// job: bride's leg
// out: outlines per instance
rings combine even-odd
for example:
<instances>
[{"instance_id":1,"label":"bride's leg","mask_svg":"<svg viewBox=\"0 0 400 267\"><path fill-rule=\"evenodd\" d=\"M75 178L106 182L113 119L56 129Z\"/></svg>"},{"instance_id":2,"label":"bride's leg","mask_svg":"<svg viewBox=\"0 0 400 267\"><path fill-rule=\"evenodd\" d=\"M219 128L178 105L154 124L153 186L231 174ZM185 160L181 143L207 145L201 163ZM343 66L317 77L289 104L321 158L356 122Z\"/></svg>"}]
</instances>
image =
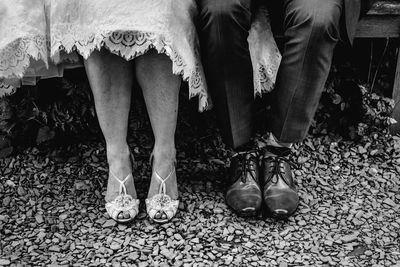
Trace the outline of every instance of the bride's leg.
<instances>
[{"instance_id":1,"label":"bride's leg","mask_svg":"<svg viewBox=\"0 0 400 267\"><path fill-rule=\"evenodd\" d=\"M150 51L149 53L136 59L136 73L138 81L142 89L151 123L155 139L153 169L163 178L167 177L170 173L175 160L175 139L174 139L177 121L179 93L181 82L181 78L172 73L172 62L168 57L162 54L158 54L154 51ZM173 199L178 199L178 193L176 177L174 174L166 183L166 193ZM152 179L148 195L148 199L159 192L160 181L156 179ZM156 215L156 219L160 219Z\"/></svg>"},{"instance_id":2,"label":"bride's leg","mask_svg":"<svg viewBox=\"0 0 400 267\"><path fill-rule=\"evenodd\" d=\"M134 75L132 62L129 62L105 50L93 52L91 56L85 61L85 65L90 84L93 92L96 110L102 132L106 140L107 158L110 170L118 179L122 180L132 172L132 168L130 160L130 151L127 142L128 120L131 102L131 92L133 80L132 76ZM110 175L108 182L106 201L110 203L119 193L119 183ZM129 195L136 198L136 194L133 179L129 179L125 184ZM125 215L120 213L119 218Z\"/></svg>"}]
</instances>

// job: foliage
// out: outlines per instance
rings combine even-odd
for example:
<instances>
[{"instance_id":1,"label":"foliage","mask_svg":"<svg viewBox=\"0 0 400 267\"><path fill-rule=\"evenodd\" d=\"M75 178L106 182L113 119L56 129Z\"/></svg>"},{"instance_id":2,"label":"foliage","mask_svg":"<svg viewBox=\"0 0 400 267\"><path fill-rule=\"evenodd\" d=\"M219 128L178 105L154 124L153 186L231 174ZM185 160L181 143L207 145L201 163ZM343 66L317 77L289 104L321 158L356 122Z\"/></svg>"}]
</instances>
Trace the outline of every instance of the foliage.
<instances>
[{"instance_id":1,"label":"foliage","mask_svg":"<svg viewBox=\"0 0 400 267\"><path fill-rule=\"evenodd\" d=\"M99 138L100 133L92 98L87 79L83 70L79 69L66 73L64 78L45 80L41 81L38 86L23 87L10 97L0 99L0 157L10 155L16 146L25 146L53 144L63 144L89 138ZM393 106L393 101L385 96L391 95L390 89L393 78L393 59L396 52L396 43L391 44L380 42L375 44L375 53L381 57L372 57L355 71L353 62L349 60L350 56L341 51L335 63L325 90L321 98L320 105L310 132L315 135L338 134L344 138L355 140L373 132L386 130L388 125L394 122L390 117ZM142 99L135 98L135 114L132 118L130 128L134 130L147 123L146 109ZM180 122L195 121L199 124L199 117L192 110L187 102L187 95L181 102L184 110L180 117ZM354 53L359 53L354 61L364 61L369 48L365 43L360 43ZM257 125L265 124L264 115L257 114L255 119L261 121ZM260 107L265 110L266 103L261 103ZM363 79L359 73L368 73Z\"/></svg>"},{"instance_id":2,"label":"foliage","mask_svg":"<svg viewBox=\"0 0 400 267\"><path fill-rule=\"evenodd\" d=\"M319 109L316 114L316 118L311 131L315 134L319 134L336 133L347 139L359 139L378 131L387 131L388 127L395 122L390 116L394 106L394 101L388 98L371 91L367 86L359 85L353 81L337 80L328 85L322 96Z\"/></svg>"},{"instance_id":3,"label":"foliage","mask_svg":"<svg viewBox=\"0 0 400 267\"><path fill-rule=\"evenodd\" d=\"M12 152L14 145L28 146L33 144L40 145L50 142L56 143L68 140L87 138L91 136L98 136L99 132L91 93L88 85L85 79L80 79L73 81L67 78L53 79L45 81L41 81L38 86L29 86L20 88L17 93L7 98L0 99L0 156L6 156Z\"/></svg>"}]
</instances>

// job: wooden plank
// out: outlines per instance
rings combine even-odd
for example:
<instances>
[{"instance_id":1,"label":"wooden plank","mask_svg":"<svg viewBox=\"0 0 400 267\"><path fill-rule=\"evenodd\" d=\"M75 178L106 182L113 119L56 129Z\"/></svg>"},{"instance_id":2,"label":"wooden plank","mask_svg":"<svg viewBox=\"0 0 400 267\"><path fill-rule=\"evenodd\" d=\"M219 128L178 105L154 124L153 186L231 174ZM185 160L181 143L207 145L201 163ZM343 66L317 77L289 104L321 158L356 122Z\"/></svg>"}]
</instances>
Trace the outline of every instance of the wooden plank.
<instances>
[{"instance_id":1,"label":"wooden plank","mask_svg":"<svg viewBox=\"0 0 400 267\"><path fill-rule=\"evenodd\" d=\"M373 4L371 8L368 12L367 14L370 15L400 15L400 2L395 0L388 0L384 1L377 1Z\"/></svg>"},{"instance_id":2,"label":"wooden plank","mask_svg":"<svg viewBox=\"0 0 400 267\"><path fill-rule=\"evenodd\" d=\"M395 74L395 78L392 97L395 103L395 106L391 115L391 117L395 119L397 123L390 125L389 129L391 134L393 135L400 134L400 50L398 50L397 61L396 71Z\"/></svg>"},{"instance_id":3,"label":"wooden plank","mask_svg":"<svg viewBox=\"0 0 400 267\"><path fill-rule=\"evenodd\" d=\"M400 37L400 16L392 15L383 16L379 15L369 15L365 17L360 21L356 34L356 37L361 38L396 38Z\"/></svg>"},{"instance_id":4,"label":"wooden plank","mask_svg":"<svg viewBox=\"0 0 400 267\"><path fill-rule=\"evenodd\" d=\"M396 70L395 74L395 78L393 92L393 98L396 104L400 103L400 51L398 51L397 60Z\"/></svg>"}]
</instances>

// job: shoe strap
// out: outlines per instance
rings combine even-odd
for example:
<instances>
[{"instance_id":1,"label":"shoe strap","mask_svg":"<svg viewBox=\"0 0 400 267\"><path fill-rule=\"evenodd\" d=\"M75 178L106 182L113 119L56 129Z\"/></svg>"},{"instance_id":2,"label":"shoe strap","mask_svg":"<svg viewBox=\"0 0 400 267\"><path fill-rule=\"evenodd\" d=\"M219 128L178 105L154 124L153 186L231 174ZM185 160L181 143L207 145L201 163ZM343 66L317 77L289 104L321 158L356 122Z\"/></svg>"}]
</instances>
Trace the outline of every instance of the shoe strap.
<instances>
[{"instance_id":1,"label":"shoe strap","mask_svg":"<svg viewBox=\"0 0 400 267\"><path fill-rule=\"evenodd\" d=\"M175 167L173 167L173 168L166 178L162 178L155 170L154 172L155 176L161 183L159 189L159 194L166 194L166 181L173 175L175 171Z\"/></svg>"},{"instance_id":2,"label":"shoe strap","mask_svg":"<svg viewBox=\"0 0 400 267\"><path fill-rule=\"evenodd\" d=\"M127 195L127 190L125 185L126 181L133 175L131 173L129 174L128 175L125 179L122 180L118 179L116 175L110 170L111 175L118 181L120 185L119 192L121 194Z\"/></svg>"}]
</instances>

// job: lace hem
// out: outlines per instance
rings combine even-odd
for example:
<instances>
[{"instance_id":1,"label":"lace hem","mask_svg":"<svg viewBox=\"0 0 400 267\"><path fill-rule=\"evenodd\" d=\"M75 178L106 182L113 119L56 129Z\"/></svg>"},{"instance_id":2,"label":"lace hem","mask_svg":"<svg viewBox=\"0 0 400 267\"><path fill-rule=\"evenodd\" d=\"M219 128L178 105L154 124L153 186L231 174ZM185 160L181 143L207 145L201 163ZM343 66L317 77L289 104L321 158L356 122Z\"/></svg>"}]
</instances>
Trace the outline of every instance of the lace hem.
<instances>
[{"instance_id":1,"label":"lace hem","mask_svg":"<svg viewBox=\"0 0 400 267\"><path fill-rule=\"evenodd\" d=\"M20 38L7 45L2 49L0 49L0 79L17 78L22 78L30 65L32 59L37 61L41 60L45 63L46 67L48 66L47 57L47 51L46 36L40 35L33 36Z\"/></svg>"},{"instance_id":2,"label":"lace hem","mask_svg":"<svg viewBox=\"0 0 400 267\"><path fill-rule=\"evenodd\" d=\"M275 41L270 25L269 15L267 7L265 5L261 5L255 13L249 34L248 40L250 53L253 66L254 82L254 96L260 96L264 93L268 93L274 89L276 78L281 60L281 55Z\"/></svg>"},{"instance_id":3,"label":"lace hem","mask_svg":"<svg viewBox=\"0 0 400 267\"><path fill-rule=\"evenodd\" d=\"M16 88L3 82L0 79L0 98L11 95L16 92Z\"/></svg>"},{"instance_id":4,"label":"lace hem","mask_svg":"<svg viewBox=\"0 0 400 267\"><path fill-rule=\"evenodd\" d=\"M277 69L276 70L270 66L271 67L268 67L261 63L257 63L257 71L254 71L254 93L255 97L260 96L258 97L262 97L262 94L271 92L274 88L275 84Z\"/></svg>"},{"instance_id":5,"label":"lace hem","mask_svg":"<svg viewBox=\"0 0 400 267\"><path fill-rule=\"evenodd\" d=\"M51 53L52 57L56 56L58 52L63 51L69 54L76 51L85 59L89 57L91 53L104 47L112 53L122 57L127 60L131 60L153 49L168 56L172 62L172 70L175 75L180 75L184 81L187 81L189 85L189 98L199 96L199 110L203 111L210 108L211 102L208 96L205 80L199 61L194 67L190 67L175 49L170 41L162 35L153 33L133 31L122 31L106 32L88 35L85 37L80 36L78 37L73 34L79 32L63 26L63 29L58 29L54 32L62 33L69 32L66 34L55 34L51 44Z\"/></svg>"}]
</instances>

